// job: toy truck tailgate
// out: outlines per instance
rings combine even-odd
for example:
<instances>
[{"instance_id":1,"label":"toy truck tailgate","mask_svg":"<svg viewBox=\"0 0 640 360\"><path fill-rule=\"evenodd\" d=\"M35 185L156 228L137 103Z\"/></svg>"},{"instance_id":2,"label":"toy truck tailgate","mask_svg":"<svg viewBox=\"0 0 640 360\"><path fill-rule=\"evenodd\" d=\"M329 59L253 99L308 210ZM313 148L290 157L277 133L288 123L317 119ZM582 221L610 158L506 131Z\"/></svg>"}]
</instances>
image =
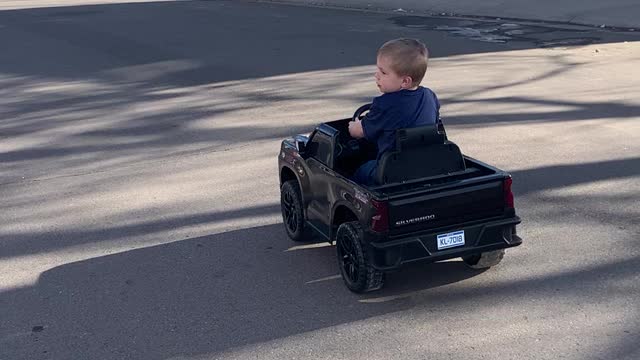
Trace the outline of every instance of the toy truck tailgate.
<instances>
[{"instance_id":1,"label":"toy truck tailgate","mask_svg":"<svg viewBox=\"0 0 640 360\"><path fill-rule=\"evenodd\" d=\"M468 179L434 187L429 187L408 193L391 195L388 199L389 232L390 236L435 228L439 228L495 218L503 217L506 211L504 182L508 177L496 174L472 179Z\"/></svg>"}]
</instances>

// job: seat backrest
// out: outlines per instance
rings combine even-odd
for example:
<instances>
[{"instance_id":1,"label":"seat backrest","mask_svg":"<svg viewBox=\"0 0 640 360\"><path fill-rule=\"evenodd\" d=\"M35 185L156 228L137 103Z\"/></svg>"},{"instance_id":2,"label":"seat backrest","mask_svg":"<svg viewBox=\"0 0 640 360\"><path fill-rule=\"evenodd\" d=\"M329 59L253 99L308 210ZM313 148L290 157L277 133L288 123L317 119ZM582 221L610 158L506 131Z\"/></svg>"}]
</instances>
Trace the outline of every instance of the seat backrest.
<instances>
[{"instance_id":1,"label":"seat backrest","mask_svg":"<svg viewBox=\"0 0 640 360\"><path fill-rule=\"evenodd\" d=\"M464 159L460 150L456 144L447 140L446 135L438 130L437 124L405 129L396 130L396 150L385 152L379 160L376 175L376 182L381 185L412 180L425 177L434 176L465 170Z\"/></svg>"}]
</instances>

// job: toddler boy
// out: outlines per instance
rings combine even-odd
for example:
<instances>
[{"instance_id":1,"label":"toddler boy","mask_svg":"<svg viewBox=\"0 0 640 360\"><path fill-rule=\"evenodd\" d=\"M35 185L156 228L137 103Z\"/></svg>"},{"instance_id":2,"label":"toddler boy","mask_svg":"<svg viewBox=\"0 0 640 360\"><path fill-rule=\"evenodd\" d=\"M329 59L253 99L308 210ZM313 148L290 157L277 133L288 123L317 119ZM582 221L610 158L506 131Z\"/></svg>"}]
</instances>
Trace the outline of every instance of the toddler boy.
<instances>
[{"instance_id":1,"label":"toddler boy","mask_svg":"<svg viewBox=\"0 0 640 360\"><path fill-rule=\"evenodd\" d=\"M377 144L378 150L377 159L365 163L357 169L353 177L354 181L367 186L373 185L378 161L383 153L395 148L395 134L397 129L416 127L431 124L438 122L440 104L434 92L420 84L427 70L428 51L425 45L417 39L403 39L387 41L377 52L377 70L375 74L376 85L383 94L373 99L371 108L363 119L349 123L349 134L355 138L365 138L369 141Z\"/></svg>"}]
</instances>

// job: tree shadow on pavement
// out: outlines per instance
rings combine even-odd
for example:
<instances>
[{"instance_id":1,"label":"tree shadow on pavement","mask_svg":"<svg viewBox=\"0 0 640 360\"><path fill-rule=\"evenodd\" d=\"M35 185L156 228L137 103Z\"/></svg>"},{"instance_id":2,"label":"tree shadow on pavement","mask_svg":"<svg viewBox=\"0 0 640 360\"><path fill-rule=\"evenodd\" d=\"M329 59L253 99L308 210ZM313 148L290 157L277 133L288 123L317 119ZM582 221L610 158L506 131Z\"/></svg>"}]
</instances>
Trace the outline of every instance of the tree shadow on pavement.
<instances>
[{"instance_id":1,"label":"tree shadow on pavement","mask_svg":"<svg viewBox=\"0 0 640 360\"><path fill-rule=\"evenodd\" d=\"M556 297L569 301L581 299L606 285L611 296L622 290L614 290L637 275L640 265L638 258L621 259L613 263L602 264L527 278L485 283L475 281L469 286L455 286L481 273L467 270L460 261L413 266L391 274L387 287L381 291L364 295L351 294L338 278L334 247L294 248L284 234L281 223L185 240L101 257L60 266L43 273L34 285L0 293L0 312L3 322L0 338L3 351L15 358L115 358L157 359L222 353L234 349L410 309L415 313L443 311L464 304L465 308L491 307L493 303L524 307ZM637 353L624 336L619 346L613 349L623 355ZM592 297L590 303L608 304L608 297Z\"/></svg>"},{"instance_id":2,"label":"tree shadow on pavement","mask_svg":"<svg viewBox=\"0 0 640 360\"><path fill-rule=\"evenodd\" d=\"M409 303L401 301L362 305L358 301L364 297L349 292L338 277L334 246L295 249L284 234L281 223L190 239L101 257L60 266L43 273L34 286L0 293L0 306L3 324L0 340L3 349L17 358L107 358L112 357L146 359L171 358L175 356L220 352L245 345L267 341L406 309ZM443 263L414 268L391 277L395 279L381 295L386 295L428 289L462 281L479 273L465 269L461 263Z\"/></svg>"},{"instance_id":3,"label":"tree shadow on pavement","mask_svg":"<svg viewBox=\"0 0 640 360\"><path fill-rule=\"evenodd\" d=\"M375 51L382 42L394 37L411 36L428 39L435 58L537 47L534 43L517 45L476 42L449 36L445 33L397 25L388 14L367 14L357 17L349 11L253 3L182 1L31 9L0 11L0 42L9 44L0 57L0 140L21 140L29 146L6 145L0 153L0 163L11 169L3 183L15 181L23 166L47 172L72 172L87 166L98 168L118 166L178 152L195 152L229 143L229 139L241 142L280 138L292 133L309 131L320 119L309 118L309 102L342 106L369 101L370 97L350 92L355 84L370 81ZM574 121L609 116L632 118L640 113L637 106L607 103L581 104L512 97L498 101L515 104L571 107L568 111L537 112L504 115L480 114L452 117L451 124L473 125L525 121ZM554 60L553 66L538 77L497 84L480 92L509 88L545 79L560 77L577 65L561 56L550 55ZM463 93L450 102L466 101ZM513 58L514 62L536 61Z\"/></svg>"},{"instance_id":4,"label":"tree shadow on pavement","mask_svg":"<svg viewBox=\"0 0 640 360\"><path fill-rule=\"evenodd\" d=\"M536 47L532 44L505 45L480 43L391 24L387 15L366 14L354 25L352 12L255 4L263 11L248 11L248 3L183 1L177 2L0 11L0 42L8 45L0 54L0 162L3 168L0 194L12 199L2 207L9 214L28 214L16 218L0 234L0 261L61 250L93 244L109 249L110 244L172 238L171 230L214 224L224 219L261 218L280 211L274 204L217 212L192 210L187 205L160 203L159 210L135 222L145 209L127 209L127 198L117 202L126 209L114 217L127 222L104 225L100 214L87 230L87 222L60 222L59 217L76 215L71 211L37 207L46 202L54 208L74 192L54 187L41 190L28 177L80 174L178 154L223 148L225 144L274 139L311 129L319 119L309 117L310 108L322 112L328 103L346 107L366 99L350 90L354 84L370 81L374 50L386 39L403 36L428 37L436 58ZM493 275L469 270L459 261L414 266L391 274L386 288L379 292L360 296L348 292L339 278L333 247L290 248L280 224L239 230L138 249L59 266L44 272L34 285L0 292L0 358L122 358L153 359L202 354L210 354L411 309L426 312L462 304L457 310L487 308L506 302L510 306L563 303L610 305L606 293L634 306L638 288L623 283L640 273L640 263L633 257L592 266L569 265L559 271L479 284L477 279ZM560 122L611 117L634 120L640 112L637 106L623 103L552 101L516 96L491 100L491 90L505 91L535 81L561 77L576 65L560 58L538 77L488 86L479 100L453 99L458 102L489 101L522 106L521 113L505 115L486 113L451 117L451 124L474 127L532 121ZM597 181L638 177L639 158L533 168L514 172L516 196ZM78 180L84 196L111 189L101 183L124 185L134 177L141 181L166 174L160 171L150 174L113 174ZM606 358L632 358L638 352L631 335L621 335ZM567 108L542 112L525 110L534 106ZM28 223L51 225L21 231L20 227ZM627 321L637 325L637 315ZM522 333L512 333L513 343Z\"/></svg>"},{"instance_id":5,"label":"tree shadow on pavement","mask_svg":"<svg viewBox=\"0 0 640 360\"><path fill-rule=\"evenodd\" d=\"M2 248L0 259L58 251L81 245L103 243L107 244L125 237L136 237L164 233L171 230L206 224L210 225L218 222L249 217L262 217L280 213L280 208L278 203L249 207L231 211L215 211L195 213L186 213L180 216L158 218L133 224L113 224L96 229L62 229L55 232L56 241L51 241L52 234L48 231L37 233L0 233L0 241ZM580 164L568 164L516 171L512 173L515 186L514 190L517 197L524 196L547 190L608 180L636 178L640 175L640 157L630 159L614 160ZM37 199L14 206L9 203L5 209L13 211L23 207L31 206L41 200ZM58 194L60 199L53 197L49 201L62 201L66 195ZM626 219L633 214L618 213L617 216ZM137 214L131 213L128 217L133 217ZM47 221L45 217L40 221Z\"/></svg>"},{"instance_id":6,"label":"tree shadow on pavement","mask_svg":"<svg viewBox=\"0 0 640 360\"><path fill-rule=\"evenodd\" d=\"M511 172L517 186L517 195L525 195L546 190L598 182L600 181L640 177L640 157L611 160L577 164L568 164L549 166Z\"/></svg>"}]
</instances>

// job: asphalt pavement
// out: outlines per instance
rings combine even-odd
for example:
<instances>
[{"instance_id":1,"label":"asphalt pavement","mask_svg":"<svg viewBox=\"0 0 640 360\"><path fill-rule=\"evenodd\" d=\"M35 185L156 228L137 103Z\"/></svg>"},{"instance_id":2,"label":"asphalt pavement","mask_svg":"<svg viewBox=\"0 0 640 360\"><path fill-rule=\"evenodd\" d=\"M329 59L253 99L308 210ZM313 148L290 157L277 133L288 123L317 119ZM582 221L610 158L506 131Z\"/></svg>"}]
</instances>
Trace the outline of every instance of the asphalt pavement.
<instances>
[{"instance_id":1,"label":"asphalt pavement","mask_svg":"<svg viewBox=\"0 0 640 360\"><path fill-rule=\"evenodd\" d=\"M640 84L636 70L640 51L639 34L591 27L375 12L251 2L204 1L146 2L57 7L34 1L0 13L0 260L0 359L580 359L639 359L640 281L639 235L640 165ZM286 236L281 221L276 160L282 137L311 131L318 122L346 117L377 94L373 78L376 48L386 40L402 36L419 38L430 46L432 58L425 84L438 93L449 136L466 154L512 172L523 246L508 250L501 265L483 272L469 270L458 260L428 265L415 265L389 275L385 289L365 295L350 294L339 278L333 247L320 243L293 244Z\"/></svg>"},{"instance_id":2,"label":"asphalt pavement","mask_svg":"<svg viewBox=\"0 0 640 360\"><path fill-rule=\"evenodd\" d=\"M540 0L536 1L524 0L488 0L484 1L464 0L448 1L442 0L298 0L274 0L279 3L299 4L309 6L331 7L364 10L379 11L449 17L454 16L458 17L462 16L527 20L533 20L543 22L555 22L614 28L623 28L640 31L640 2L633 0L611 0L607 1L589 0Z\"/></svg>"}]
</instances>

